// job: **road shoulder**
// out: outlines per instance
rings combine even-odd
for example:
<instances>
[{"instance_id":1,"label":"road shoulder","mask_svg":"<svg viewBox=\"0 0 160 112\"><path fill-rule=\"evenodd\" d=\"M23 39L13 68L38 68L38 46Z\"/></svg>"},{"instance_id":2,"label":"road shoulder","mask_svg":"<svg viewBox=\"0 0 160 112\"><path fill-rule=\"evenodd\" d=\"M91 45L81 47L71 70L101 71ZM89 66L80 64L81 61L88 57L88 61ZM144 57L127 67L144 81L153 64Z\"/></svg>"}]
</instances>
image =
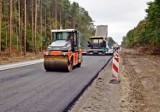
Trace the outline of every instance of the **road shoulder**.
<instances>
[{"instance_id":1,"label":"road shoulder","mask_svg":"<svg viewBox=\"0 0 160 112\"><path fill-rule=\"evenodd\" d=\"M37 60L23 61L25 62L21 61L23 62L17 62L8 64L0 65L0 71L7 70L8 69L21 67L30 65L39 63L43 62L43 59L37 59Z\"/></svg>"},{"instance_id":2,"label":"road shoulder","mask_svg":"<svg viewBox=\"0 0 160 112\"><path fill-rule=\"evenodd\" d=\"M81 97L76 103L72 109L71 112L107 112L118 112L119 110L119 95L120 97L119 88L119 84L112 84L108 82L111 80L111 76L112 72L111 69L112 65L112 61L110 61L106 67L101 71L96 79L92 84L85 92Z\"/></svg>"}]
</instances>

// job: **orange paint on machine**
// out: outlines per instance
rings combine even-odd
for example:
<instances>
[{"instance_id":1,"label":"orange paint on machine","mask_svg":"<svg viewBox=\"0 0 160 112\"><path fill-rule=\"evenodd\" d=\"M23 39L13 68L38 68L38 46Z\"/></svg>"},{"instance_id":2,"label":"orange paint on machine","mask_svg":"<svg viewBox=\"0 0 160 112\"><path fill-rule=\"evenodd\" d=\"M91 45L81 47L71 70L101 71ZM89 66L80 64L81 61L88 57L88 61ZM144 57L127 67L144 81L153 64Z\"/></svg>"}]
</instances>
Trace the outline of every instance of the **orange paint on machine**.
<instances>
[{"instance_id":1,"label":"orange paint on machine","mask_svg":"<svg viewBox=\"0 0 160 112\"><path fill-rule=\"evenodd\" d=\"M62 52L60 51L52 51L51 50L50 55L54 55L57 56L62 55Z\"/></svg>"}]
</instances>

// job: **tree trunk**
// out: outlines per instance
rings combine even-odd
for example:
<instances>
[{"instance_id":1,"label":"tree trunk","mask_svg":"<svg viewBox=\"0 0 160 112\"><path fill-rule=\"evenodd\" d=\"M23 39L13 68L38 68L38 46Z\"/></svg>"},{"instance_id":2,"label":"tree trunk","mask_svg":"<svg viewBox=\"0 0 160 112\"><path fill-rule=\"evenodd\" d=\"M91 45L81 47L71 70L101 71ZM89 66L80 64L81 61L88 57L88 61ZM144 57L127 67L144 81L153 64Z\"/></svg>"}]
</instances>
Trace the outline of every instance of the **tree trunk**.
<instances>
[{"instance_id":1,"label":"tree trunk","mask_svg":"<svg viewBox=\"0 0 160 112\"><path fill-rule=\"evenodd\" d=\"M60 2L60 6L59 19L59 28L62 29L62 9L63 5L62 7L63 3L62 5L62 0Z\"/></svg>"},{"instance_id":2,"label":"tree trunk","mask_svg":"<svg viewBox=\"0 0 160 112\"><path fill-rule=\"evenodd\" d=\"M26 55L26 0L24 0L24 55Z\"/></svg>"},{"instance_id":3,"label":"tree trunk","mask_svg":"<svg viewBox=\"0 0 160 112\"><path fill-rule=\"evenodd\" d=\"M43 12L42 7L42 0L40 0L40 30L41 40L40 38L41 42L41 52L42 50L42 44L43 46L42 41L43 43L42 39L43 41L42 30L42 10Z\"/></svg>"},{"instance_id":4,"label":"tree trunk","mask_svg":"<svg viewBox=\"0 0 160 112\"><path fill-rule=\"evenodd\" d=\"M12 26L12 20L13 16L12 13L13 9L12 11L13 7L13 6L12 2L14 1L10 0L10 28L9 39L10 37L9 42L9 55L11 55L11 51L12 39L12 29L13 31Z\"/></svg>"},{"instance_id":5,"label":"tree trunk","mask_svg":"<svg viewBox=\"0 0 160 112\"><path fill-rule=\"evenodd\" d=\"M54 0L55 4L54 10L55 16L54 15L56 27L57 30L57 0Z\"/></svg>"},{"instance_id":6,"label":"tree trunk","mask_svg":"<svg viewBox=\"0 0 160 112\"><path fill-rule=\"evenodd\" d=\"M46 34L47 30L46 32L47 28L47 18L46 20L47 16L46 12L47 13L46 8L45 7L45 21L44 19L45 23L45 26L44 24L45 28L45 40L47 37L47 32Z\"/></svg>"},{"instance_id":7,"label":"tree trunk","mask_svg":"<svg viewBox=\"0 0 160 112\"><path fill-rule=\"evenodd\" d=\"M5 48L7 48L8 44L8 30L7 26L9 25L7 23L8 21L6 17L6 25L5 23L6 27L5 39L6 37L5 41L6 43L5 44Z\"/></svg>"},{"instance_id":8,"label":"tree trunk","mask_svg":"<svg viewBox=\"0 0 160 112\"><path fill-rule=\"evenodd\" d=\"M21 31L21 14L20 9L21 11L21 4L20 6L21 1L20 3L21 0L18 0L18 30L19 44L19 48L22 53L22 44Z\"/></svg>"},{"instance_id":9,"label":"tree trunk","mask_svg":"<svg viewBox=\"0 0 160 112\"><path fill-rule=\"evenodd\" d=\"M35 10L34 9L35 13L35 18L34 31L34 44L35 52L37 55L37 47L36 43L38 43L36 41L37 37L36 39L37 27L37 0L34 0L35 4L34 2L35 8L34 6Z\"/></svg>"},{"instance_id":10,"label":"tree trunk","mask_svg":"<svg viewBox=\"0 0 160 112\"><path fill-rule=\"evenodd\" d=\"M12 36L14 36L13 40L17 39L16 40L16 46L15 46L18 51L19 47L18 36L18 30L17 32L18 29L16 25L17 25L16 20L17 22L17 18L15 14L13 14L13 21L12 19L13 23L12 22L13 26L13 31L15 35ZM13 0L13 13L16 12L17 12L17 0Z\"/></svg>"},{"instance_id":11,"label":"tree trunk","mask_svg":"<svg viewBox=\"0 0 160 112\"><path fill-rule=\"evenodd\" d=\"M7 17L5 17L5 27L6 27L6 32L5 32L5 50L8 47L8 38L9 38L9 33L8 32L9 32L9 17L8 16L9 16L9 10L10 10L8 7L9 7L7 4L4 10L5 10L5 12L8 12L6 14ZM8 17L8 18L7 18Z\"/></svg>"},{"instance_id":12,"label":"tree trunk","mask_svg":"<svg viewBox=\"0 0 160 112\"><path fill-rule=\"evenodd\" d=\"M2 42L1 33L1 27L2 15L2 0L0 0L0 53L2 49L2 43L1 40Z\"/></svg>"},{"instance_id":13,"label":"tree trunk","mask_svg":"<svg viewBox=\"0 0 160 112\"><path fill-rule=\"evenodd\" d=\"M32 29L31 27L32 31L32 48L35 52L34 39L34 0L31 0L32 6L31 5L32 9L32 21L31 25L32 23Z\"/></svg>"}]
</instances>

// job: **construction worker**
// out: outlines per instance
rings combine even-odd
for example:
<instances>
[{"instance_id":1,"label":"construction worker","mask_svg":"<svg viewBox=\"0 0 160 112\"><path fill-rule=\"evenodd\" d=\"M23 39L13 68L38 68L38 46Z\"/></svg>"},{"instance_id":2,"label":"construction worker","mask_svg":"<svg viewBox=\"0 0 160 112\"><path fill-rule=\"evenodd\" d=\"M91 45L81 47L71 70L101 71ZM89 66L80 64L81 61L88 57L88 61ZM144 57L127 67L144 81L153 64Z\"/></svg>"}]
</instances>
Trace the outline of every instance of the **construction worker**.
<instances>
[{"instance_id":1,"label":"construction worker","mask_svg":"<svg viewBox=\"0 0 160 112\"><path fill-rule=\"evenodd\" d=\"M66 41L70 41L70 36L67 36L66 39Z\"/></svg>"},{"instance_id":2,"label":"construction worker","mask_svg":"<svg viewBox=\"0 0 160 112\"><path fill-rule=\"evenodd\" d=\"M105 53L107 49L106 48L106 41L107 40L103 39L102 44L103 53Z\"/></svg>"}]
</instances>

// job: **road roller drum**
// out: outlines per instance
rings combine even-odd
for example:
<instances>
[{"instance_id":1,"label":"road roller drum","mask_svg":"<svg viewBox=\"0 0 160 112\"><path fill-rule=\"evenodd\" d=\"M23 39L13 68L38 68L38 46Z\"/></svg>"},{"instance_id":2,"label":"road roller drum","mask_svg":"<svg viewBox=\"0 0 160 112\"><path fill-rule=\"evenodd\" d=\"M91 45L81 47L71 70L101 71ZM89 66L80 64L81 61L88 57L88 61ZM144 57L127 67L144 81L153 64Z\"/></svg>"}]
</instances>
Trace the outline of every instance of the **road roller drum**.
<instances>
[{"instance_id":1,"label":"road roller drum","mask_svg":"<svg viewBox=\"0 0 160 112\"><path fill-rule=\"evenodd\" d=\"M70 62L72 61L66 60L51 60L45 59L44 62L44 66L45 70L50 71L56 70L67 71L71 71L73 67L72 63Z\"/></svg>"}]
</instances>

